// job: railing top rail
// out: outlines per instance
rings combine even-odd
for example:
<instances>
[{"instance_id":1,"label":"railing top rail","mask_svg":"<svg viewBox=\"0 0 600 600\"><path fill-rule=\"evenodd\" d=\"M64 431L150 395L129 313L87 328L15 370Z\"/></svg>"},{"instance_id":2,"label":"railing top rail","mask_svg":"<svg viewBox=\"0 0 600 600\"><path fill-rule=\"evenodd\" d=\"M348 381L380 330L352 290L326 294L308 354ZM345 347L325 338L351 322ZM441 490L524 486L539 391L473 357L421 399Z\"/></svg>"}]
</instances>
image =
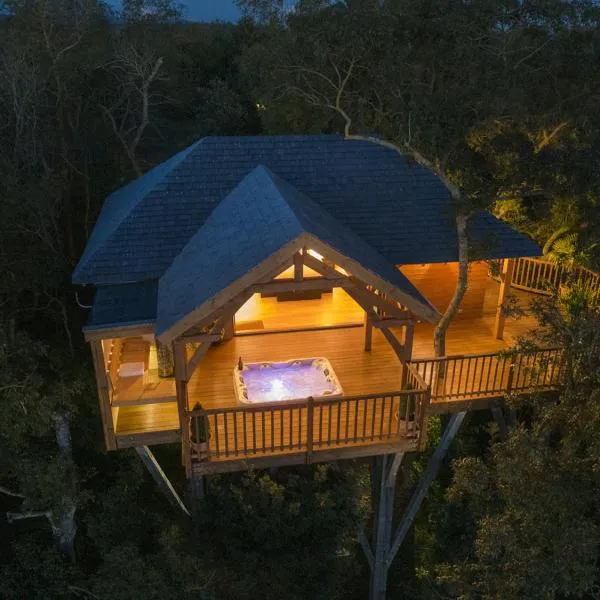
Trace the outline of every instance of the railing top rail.
<instances>
[{"instance_id":1,"label":"railing top rail","mask_svg":"<svg viewBox=\"0 0 600 600\"><path fill-rule=\"evenodd\" d=\"M272 402L267 402L244 405L231 406L222 408L196 409L188 411L187 415L190 417L229 413L234 412L259 412L286 409L304 408L308 405L309 399L309 398ZM375 398L409 395L426 391L427 386L425 384L424 389L410 390L397 390L382 392L359 395L328 397L313 399L313 406L324 405L340 402L365 400Z\"/></svg>"},{"instance_id":2,"label":"railing top rail","mask_svg":"<svg viewBox=\"0 0 600 600\"><path fill-rule=\"evenodd\" d=\"M481 353L466 354L448 355L440 357L429 357L416 359L412 359L408 365L415 365L424 363L445 361L450 360L458 360L474 358L484 358L504 355L508 356L515 353L521 355L531 355L542 352L555 351L559 351L563 349L559 347L551 347L547 348L539 348L529 351L500 350L495 352Z\"/></svg>"}]
</instances>

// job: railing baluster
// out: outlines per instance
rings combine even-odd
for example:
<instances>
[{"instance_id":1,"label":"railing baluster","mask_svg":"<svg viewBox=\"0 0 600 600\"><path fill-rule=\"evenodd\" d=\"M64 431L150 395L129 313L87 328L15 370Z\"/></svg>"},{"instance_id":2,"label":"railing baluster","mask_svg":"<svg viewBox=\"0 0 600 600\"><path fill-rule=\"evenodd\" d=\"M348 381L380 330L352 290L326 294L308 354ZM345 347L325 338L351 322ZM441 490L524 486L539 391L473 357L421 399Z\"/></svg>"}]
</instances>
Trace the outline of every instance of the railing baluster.
<instances>
[{"instance_id":1,"label":"railing baluster","mask_svg":"<svg viewBox=\"0 0 600 600\"><path fill-rule=\"evenodd\" d=\"M373 405L371 423L370 432L370 436L371 442L374 438L375 434L375 427L377 403L377 398L372 398L371 401Z\"/></svg>"},{"instance_id":2,"label":"railing baluster","mask_svg":"<svg viewBox=\"0 0 600 600\"><path fill-rule=\"evenodd\" d=\"M216 445L216 454L218 458L220 455L219 433L218 426L218 414L214 414L214 419L215 423L214 426Z\"/></svg>"},{"instance_id":3,"label":"railing baluster","mask_svg":"<svg viewBox=\"0 0 600 600\"><path fill-rule=\"evenodd\" d=\"M233 413L234 419L233 418L234 439L234 452L237 457L238 453L238 446L237 425L237 418L239 413L237 411Z\"/></svg>"},{"instance_id":4,"label":"railing baluster","mask_svg":"<svg viewBox=\"0 0 600 600\"><path fill-rule=\"evenodd\" d=\"M464 360L460 360L460 368L458 380L458 385L457 396L460 396L460 390L462 386L462 376Z\"/></svg>"}]
</instances>

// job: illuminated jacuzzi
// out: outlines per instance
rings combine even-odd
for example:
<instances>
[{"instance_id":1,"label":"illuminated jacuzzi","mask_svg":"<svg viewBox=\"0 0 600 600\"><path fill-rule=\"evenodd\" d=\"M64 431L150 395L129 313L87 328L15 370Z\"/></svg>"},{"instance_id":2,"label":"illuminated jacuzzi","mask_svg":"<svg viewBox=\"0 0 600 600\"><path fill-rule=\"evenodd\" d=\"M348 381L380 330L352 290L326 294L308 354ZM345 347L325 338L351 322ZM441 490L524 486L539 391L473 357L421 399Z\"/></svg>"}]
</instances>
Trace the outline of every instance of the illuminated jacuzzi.
<instances>
[{"instance_id":1,"label":"illuminated jacuzzi","mask_svg":"<svg viewBox=\"0 0 600 600\"><path fill-rule=\"evenodd\" d=\"M245 403L251 403L274 402L312 397L316 398L341 396L343 391L339 381L333 370L329 361L323 357L290 360L283 362L250 363L243 365L241 372L237 366L234 370L234 384L238 401Z\"/></svg>"}]
</instances>

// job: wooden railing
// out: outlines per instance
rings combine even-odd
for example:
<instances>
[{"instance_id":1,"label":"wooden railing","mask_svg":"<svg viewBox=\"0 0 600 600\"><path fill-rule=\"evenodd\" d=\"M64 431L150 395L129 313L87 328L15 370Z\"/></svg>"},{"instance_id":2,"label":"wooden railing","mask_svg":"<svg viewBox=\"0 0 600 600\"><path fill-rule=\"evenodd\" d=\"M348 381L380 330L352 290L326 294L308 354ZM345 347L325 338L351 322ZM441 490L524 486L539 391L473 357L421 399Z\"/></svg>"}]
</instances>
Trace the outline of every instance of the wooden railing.
<instances>
[{"instance_id":1,"label":"wooden railing","mask_svg":"<svg viewBox=\"0 0 600 600\"><path fill-rule=\"evenodd\" d=\"M530 292L549 295L562 285L579 285L596 295L600 294L600 275L582 266L566 266L536 258L529 258L524 257L516 259L512 280L512 287Z\"/></svg>"},{"instance_id":2,"label":"wooden railing","mask_svg":"<svg viewBox=\"0 0 600 600\"><path fill-rule=\"evenodd\" d=\"M562 351L558 349L545 349L522 353L494 353L450 356L410 361L411 365L418 373L427 386L431 386L431 402L442 402L501 397L513 393L527 393L554 389L560 381L562 366Z\"/></svg>"},{"instance_id":3,"label":"wooden railing","mask_svg":"<svg viewBox=\"0 0 600 600\"><path fill-rule=\"evenodd\" d=\"M419 428L423 422L429 400L429 390L419 386L420 378L415 371L411 376L415 388L381 394L321 399L315 400L311 398L298 401L258 404L219 409L195 410L188 413L187 417L190 434L189 449L184 448L184 456L188 455L190 463L195 460L231 460L286 453L306 453L306 462L311 463L313 452L358 445L388 443L407 437L417 438ZM197 443L205 436L208 431L208 444Z\"/></svg>"}]
</instances>

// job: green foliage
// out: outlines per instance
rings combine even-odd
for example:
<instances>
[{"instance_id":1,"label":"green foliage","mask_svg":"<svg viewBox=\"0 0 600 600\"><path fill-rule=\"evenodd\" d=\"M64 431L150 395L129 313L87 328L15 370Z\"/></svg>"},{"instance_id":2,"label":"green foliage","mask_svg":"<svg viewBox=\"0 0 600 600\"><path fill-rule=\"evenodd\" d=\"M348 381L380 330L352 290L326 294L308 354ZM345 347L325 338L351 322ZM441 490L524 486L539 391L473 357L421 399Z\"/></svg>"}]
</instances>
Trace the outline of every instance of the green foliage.
<instances>
[{"instance_id":1,"label":"green foliage","mask_svg":"<svg viewBox=\"0 0 600 600\"><path fill-rule=\"evenodd\" d=\"M598 515L600 448L598 441L600 433L600 379L598 343L599 315L595 306L581 290L573 289L561 296L539 303L536 309L547 331L542 334L542 341L559 343L565 347L565 385L557 396L535 398L525 406L530 414L528 426L522 425L512 431L507 441L494 444L488 456L456 460L453 481L448 493L448 499L464 525L463 556L441 565L438 570L438 580L449 594L463 598L497 599L581 597L592 593L598 583L597 561L600 538L600 522Z\"/></svg>"},{"instance_id":2,"label":"green foliage","mask_svg":"<svg viewBox=\"0 0 600 600\"><path fill-rule=\"evenodd\" d=\"M338 588L344 565L349 559L343 556L349 549L355 550L353 539L359 523L364 515L358 500L359 496L353 470L338 471L327 465L321 465L301 472L290 469L278 473L277 481L252 471L241 475L235 480L230 476L215 477L210 483L209 492L200 510L201 520L201 537L211 541L206 550L215 567L228 573L220 584L235 598L254 598L259 591L263 598L327 598L344 597L343 590Z\"/></svg>"}]
</instances>

